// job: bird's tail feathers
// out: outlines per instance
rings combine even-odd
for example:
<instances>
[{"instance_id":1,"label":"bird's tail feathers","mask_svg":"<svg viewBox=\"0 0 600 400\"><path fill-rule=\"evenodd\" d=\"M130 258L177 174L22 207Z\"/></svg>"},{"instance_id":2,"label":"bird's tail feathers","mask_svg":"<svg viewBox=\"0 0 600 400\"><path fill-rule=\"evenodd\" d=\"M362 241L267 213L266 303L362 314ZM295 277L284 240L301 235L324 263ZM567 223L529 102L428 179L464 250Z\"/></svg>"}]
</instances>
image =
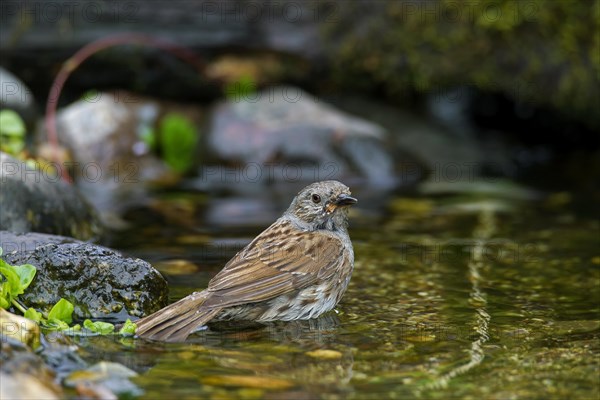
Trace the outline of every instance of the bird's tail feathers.
<instances>
[{"instance_id":1,"label":"bird's tail feathers","mask_svg":"<svg viewBox=\"0 0 600 400\"><path fill-rule=\"evenodd\" d=\"M196 292L148 316L136 321L137 328L136 333L139 337L156 340L174 342L183 341L193 332L199 327L205 324L213 318L221 309L219 308L208 308L202 306L207 298L206 292Z\"/></svg>"}]
</instances>

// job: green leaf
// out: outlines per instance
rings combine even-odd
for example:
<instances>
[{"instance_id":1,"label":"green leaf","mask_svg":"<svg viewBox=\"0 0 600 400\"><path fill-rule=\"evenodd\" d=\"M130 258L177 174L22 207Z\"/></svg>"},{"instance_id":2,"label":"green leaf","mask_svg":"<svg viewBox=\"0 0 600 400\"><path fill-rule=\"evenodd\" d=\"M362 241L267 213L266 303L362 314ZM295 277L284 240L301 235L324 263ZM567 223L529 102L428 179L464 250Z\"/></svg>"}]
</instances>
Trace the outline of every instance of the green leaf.
<instances>
[{"instance_id":1,"label":"green leaf","mask_svg":"<svg viewBox=\"0 0 600 400\"><path fill-rule=\"evenodd\" d=\"M5 282L3 277L1 284L0 282L0 297L8 303L12 302L11 301L10 290L10 285L6 280Z\"/></svg>"},{"instance_id":2,"label":"green leaf","mask_svg":"<svg viewBox=\"0 0 600 400\"><path fill-rule=\"evenodd\" d=\"M54 319L62 321L68 324L72 323L72 315L74 308L73 304L67 300L62 298L53 306L48 315L48 320L52 320Z\"/></svg>"},{"instance_id":3,"label":"green leaf","mask_svg":"<svg viewBox=\"0 0 600 400\"><path fill-rule=\"evenodd\" d=\"M19 277L20 283L20 294L24 293L25 289L30 285L36 273L36 269L33 265L27 264L15 266L13 268L16 273Z\"/></svg>"},{"instance_id":4,"label":"green leaf","mask_svg":"<svg viewBox=\"0 0 600 400\"><path fill-rule=\"evenodd\" d=\"M4 297L0 297L0 307L6 309L8 309L10 306L10 302L5 299Z\"/></svg>"},{"instance_id":5,"label":"green leaf","mask_svg":"<svg viewBox=\"0 0 600 400\"><path fill-rule=\"evenodd\" d=\"M0 282L2 282L0 286L0 298L2 298L0 305L4 308L9 308L13 302L13 305L23 311L25 311L14 302L17 296L24 293L25 289L30 285L36 273L36 268L33 266L28 264L15 266L12 266L4 260L0 259ZM2 250L0 247L0 256Z\"/></svg>"},{"instance_id":6,"label":"green leaf","mask_svg":"<svg viewBox=\"0 0 600 400\"><path fill-rule=\"evenodd\" d=\"M78 324L77 324L73 326L68 328L69 329L64 330L65 333L69 335L77 336L81 334L81 326Z\"/></svg>"},{"instance_id":7,"label":"green leaf","mask_svg":"<svg viewBox=\"0 0 600 400\"><path fill-rule=\"evenodd\" d=\"M12 155L17 155L25 148L25 133L26 131L25 126L20 116L12 110L0 110L0 150L8 153Z\"/></svg>"},{"instance_id":8,"label":"green leaf","mask_svg":"<svg viewBox=\"0 0 600 400\"><path fill-rule=\"evenodd\" d=\"M131 336L135 335L135 332L138 326L129 319L127 319L127 320L119 331L119 334L123 336Z\"/></svg>"},{"instance_id":9,"label":"green leaf","mask_svg":"<svg viewBox=\"0 0 600 400\"><path fill-rule=\"evenodd\" d=\"M95 332L101 334L108 334L113 333L114 329L114 325L113 324L100 321L92 322L91 320L87 319L84 322L83 326L87 329L93 332Z\"/></svg>"},{"instance_id":10,"label":"green leaf","mask_svg":"<svg viewBox=\"0 0 600 400\"><path fill-rule=\"evenodd\" d=\"M196 155L196 149L198 141L198 136L197 129L189 119L183 115L173 113L169 113L161 120L160 127L160 147L163 159L170 168L179 173L184 173L193 165Z\"/></svg>"},{"instance_id":11,"label":"green leaf","mask_svg":"<svg viewBox=\"0 0 600 400\"><path fill-rule=\"evenodd\" d=\"M19 114L12 110L5 109L0 111L0 135L5 137L8 136L14 136L24 138L26 132L25 125Z\"/></svg>"},{"instance_id":12,"label":"green leaf","mask_svg":"<svg viewBox=\"0 0 600 400\"><path fill-rule=\"evenodd\" d=\"M20 279L13 266L12 267L5 262L0 265L0 274L5 278L7 285L3 285L3 297L9 301L23 292L21 289L21 284Z\"/></svg>"},{"instance_id":13,"label":"green leaf","mask_svg":"<svg viewBox=\"0 0 600 400\"><path fill-rule=\"evenodd\" d=\"M25 147L25 143L23 139L14 137L2 137L2 139L0 142L0 150L14 156L18 156Z\"/></svg>"},{"instance_id":14,"label":"green leaf","mask_svg":"<svg viewBox=\"0 0 600 400\"><path fill-rule=\"evenodd\" d=\"M38 323L40 323L42 319L42 314L33 308L30 308L25 312L24 317L34 321Z\"/></svg>"}]
</instances>

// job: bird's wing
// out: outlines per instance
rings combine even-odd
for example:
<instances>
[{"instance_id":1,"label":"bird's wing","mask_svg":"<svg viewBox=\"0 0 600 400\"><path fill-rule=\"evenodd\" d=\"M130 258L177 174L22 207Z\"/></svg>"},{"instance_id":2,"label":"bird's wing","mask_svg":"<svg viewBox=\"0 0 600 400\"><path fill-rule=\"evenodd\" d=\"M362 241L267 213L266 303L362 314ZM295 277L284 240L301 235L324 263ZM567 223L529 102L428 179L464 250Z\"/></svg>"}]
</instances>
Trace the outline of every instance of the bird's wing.
<instances>
[{"instance_id":1,"label":"bird's wing","mask_svg":"<svg viewBox=\"0 0 600 400\"><path fill-rule=\"evenodd\" d=\"M245 248L237 254L226 265L210 282L207 289L210 295L204 306L209 307L225 307L268 300L283 294L310 286L318 280L330 277L342 264L344 257L344 246L333 236L317 231L303 231L296 228L288 220L280 219L260 234Z\"/></svg>"}]
</instances>

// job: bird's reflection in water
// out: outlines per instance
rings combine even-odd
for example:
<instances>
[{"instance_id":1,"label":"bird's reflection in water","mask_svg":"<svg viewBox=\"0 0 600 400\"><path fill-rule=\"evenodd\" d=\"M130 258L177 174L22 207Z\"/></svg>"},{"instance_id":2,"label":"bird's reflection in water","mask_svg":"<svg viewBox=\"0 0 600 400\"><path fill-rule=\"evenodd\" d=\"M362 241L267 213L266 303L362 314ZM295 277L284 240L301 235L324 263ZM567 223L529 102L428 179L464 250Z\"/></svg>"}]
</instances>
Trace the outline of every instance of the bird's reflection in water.
<instances>
[{"instance_id":1,"label":"bird's reflection in water","mask_svg":"<svg viewBox=\"0 0 600 400\"><path fill-rule=\"evenodd\" d=\"M332 341L336 335L336 329L340 324L339 318L334 314L328 314L319 318L307 320L283 321L264 322L260 323L249 321L229 321L217 322L209 324L209 328L199 332L187 340L188 343L202 343L206 344L206 340L210 341L217 339L227 341L244 340L269 340L277 342L281 344L288 343L296 343L304 345L317 344L325 344Z\"/></svg>"},{"instance_id":2,"label":"bird's reflection in water","mask_svg":"<svg viewBox=\"0 0 600 400\"><path fill-rule=\"evenodd\" d=\"M235 374L251 372L257 376L265 376L282 378L301 385L309 383L314 384L316 389L320 385L336 385L341 391L345 391L352 376L353 358L352 348L340 344L336 329L341 324L336 314L331 313L316 319L285 322L257 323L223 322L210 324L209 328L191 335L186 342L210 357L218 365Z\"/></svg>"}]
</instances>

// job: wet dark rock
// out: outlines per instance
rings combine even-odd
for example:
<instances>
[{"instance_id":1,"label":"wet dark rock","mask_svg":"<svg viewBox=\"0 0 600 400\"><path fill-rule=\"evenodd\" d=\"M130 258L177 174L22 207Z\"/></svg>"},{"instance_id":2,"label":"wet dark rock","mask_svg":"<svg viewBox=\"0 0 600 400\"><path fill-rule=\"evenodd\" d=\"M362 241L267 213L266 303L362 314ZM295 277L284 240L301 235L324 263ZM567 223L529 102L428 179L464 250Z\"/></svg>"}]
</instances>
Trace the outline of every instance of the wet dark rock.
<instances>
[{"instance_id":1,"label":"wet dark rock","mask_svg":"<svg viewBox=\"0 0 600 400\"><path fill-rule=\"evenodd\" d=\"M102 233L102 228L94 210L74 187L60 180L59 176L53 170L46 168L39 170L4 153L0 153L0 162L1 166L0 177L2 184L2 189L0 193L0 229L20 233L32 231L70 236L81 239L88 239L97 237Z\"/></svg>"},{"instance_id":2,"label":"wet dark rock","mask_svg":"<svg viewBox=\"0 0 600 400\"><path fill-rule=\"evenodd\" d=\"M123 321L127 318L147 315L165 306L168 300L168 286L162 275L146 262L140 259L127 257L111 249L58 236L35 234L16 235L9 232L0 232L0 245L4 250L3 258L11 264L33 264L37 269L37 273L31 285L21 298L27 306L47 311L62 297L74 304L74 319L99 318Z\"/></svg>"},{"instance_id":3,"label":"wet dark rock","mask_svg":"<svg viewBox=\"0 0 600 400\"><path fill-rule=\"evenodd\" d=\"M219 104L214 111L209 139L210 148L220 161L238 167L213 170L206 166L201 172L201 180L206 184L229 183L304 182L328 179L347 180L352 177L359 178L372 185L390 186L396 182L393 167L393 160L386 148L385 130L379 125L343 112L296 87L282 86L267 89Z\"/></svg>"},{"instance_id":4,"label":"wet dark rock","mask_svg":"<svg viewBox=\"0 0 600 400\"><path fill-rule=\"evenodd\" d=\"M39 248L46 245L53 244L57 245L77 243L84 243L74 238L63 236L32 232L30 233L17 233L5 231L0 231L0 245L3 249L3 255L6 255L10 253L17 253L22 254L35 252Z\"/></svg>"}]
</instances>

